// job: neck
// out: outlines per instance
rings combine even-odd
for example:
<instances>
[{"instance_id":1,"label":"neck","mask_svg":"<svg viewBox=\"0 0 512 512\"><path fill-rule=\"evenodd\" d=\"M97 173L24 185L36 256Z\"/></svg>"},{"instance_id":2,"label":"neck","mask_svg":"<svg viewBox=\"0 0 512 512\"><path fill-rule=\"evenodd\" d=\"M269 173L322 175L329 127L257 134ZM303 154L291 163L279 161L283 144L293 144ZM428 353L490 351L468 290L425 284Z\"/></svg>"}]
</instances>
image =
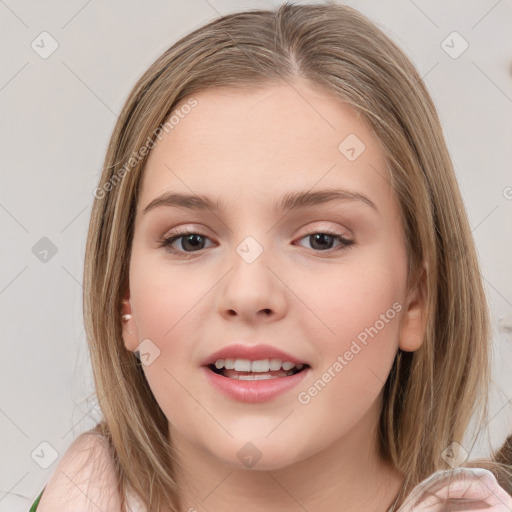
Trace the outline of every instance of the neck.
<instances>
[{"instance_id":1,"label":"neck","mask_svg":"<svg viewBox=\"0 0 512 512\"><path fill-rule=\"evenodd\" d=\"M378 408L374 407L348 432L325 450L285 467L272 470L240 469L224 463L205 451L190 444L181 436L171 429L173 443L180 454L178 484L180 489L182 511L237 512L244 510L255 512L277 509L281 512L295 512L300 509L315 512L327 510L340 510L344 512L386 512L393 503L405 477L398 471L379 457L377 440Z\"/></svg>"}]
</instances>

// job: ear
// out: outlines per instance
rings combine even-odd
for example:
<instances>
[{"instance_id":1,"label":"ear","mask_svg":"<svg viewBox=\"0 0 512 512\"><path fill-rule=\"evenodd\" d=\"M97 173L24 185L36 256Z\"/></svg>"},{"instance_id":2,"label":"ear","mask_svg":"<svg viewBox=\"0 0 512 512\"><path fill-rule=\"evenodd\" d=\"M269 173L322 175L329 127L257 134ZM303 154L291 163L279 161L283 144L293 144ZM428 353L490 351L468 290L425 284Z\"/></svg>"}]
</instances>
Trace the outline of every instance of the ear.
<instances>
[{"instance_id":1,"label":"ear","mask_svg":"<svg viewBox=\"0 0 512 512\"><path fill-rule=\"evenodd\" d=\"M426 331L427 319L426 288L426 281L427 271L424 265L417 283L408 293L404 307L405 311L402 317L399 338L399 348L404 351L411 352L418 350L423 342Z\"/></svg>"},{"instance_id":2,"label":"ear","mask_svg":"<svg viewBox=\"0 0 512 512\"><path fill-rule=\"evenodd\" d=\"M138 336L130 300L129 288L128 290L124 295L122 299L121 316L123 341L127 350L134 352L139 344L138 340Z\"/></svg>"}]
</instances>

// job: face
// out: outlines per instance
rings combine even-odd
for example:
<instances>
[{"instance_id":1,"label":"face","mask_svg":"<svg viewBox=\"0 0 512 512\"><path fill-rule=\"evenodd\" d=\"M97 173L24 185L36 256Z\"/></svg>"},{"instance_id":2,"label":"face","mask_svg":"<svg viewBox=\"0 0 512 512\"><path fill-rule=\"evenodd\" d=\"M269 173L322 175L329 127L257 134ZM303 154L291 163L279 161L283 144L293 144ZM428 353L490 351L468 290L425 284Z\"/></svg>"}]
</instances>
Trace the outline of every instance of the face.
<instances>
[{"instance_id":1,"label":"face","mask_svg":"<svg viewBox=\"0 0 512 512\"><path fill-rule=\"evenodd\" d=\"M209 89L193 96L197 102L155 145L148 160L138 201L126 299L132 318L123 325L125 348L140 351L144 372L155 397L170 423L171 435L221 463L244 468L244 454L260 457L255 469L277 469L305 459L332 446L368 421L376 423L381 405L381 392L398 349L415 350L422 342L420 294L406 290L407 260L398 203L391 189L389 171L378 142L366 124L349 106L303 82L293 85L278 85L255 91ZM263 344L282 351L305 366L297 375L261 380L239 380L215 374L203 364L216 352L235 343L249 348ZM207 208L190 208L192 203L177 205L162 198L168 193L207 196L212 202ZM220 380L230 389L237 383L249 391L239 394L221 391L214 383ZM312 200L291 204L282 200L301 193L316 194ZM339 196L328 201L322 191L339 191ZM268 360L264 350L249 360ZM258 392L272 388L267 396ZM214 209L217 200L224 208Z\"/></svg>"}]
</instances>

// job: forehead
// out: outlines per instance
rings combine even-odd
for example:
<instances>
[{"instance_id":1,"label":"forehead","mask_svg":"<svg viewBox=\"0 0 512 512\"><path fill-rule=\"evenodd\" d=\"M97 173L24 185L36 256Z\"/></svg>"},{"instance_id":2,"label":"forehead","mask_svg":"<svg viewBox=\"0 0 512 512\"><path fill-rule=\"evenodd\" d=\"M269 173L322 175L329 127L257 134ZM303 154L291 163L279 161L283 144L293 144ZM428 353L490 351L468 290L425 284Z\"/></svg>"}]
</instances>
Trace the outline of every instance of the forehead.
<instances>
[{"instance_id":1,"label":"forehead","mask_svg":"<svg viewBox=\"0 0 512 512\"><path fill-rule=\"evenodd\" d=\"M352 107L318 88L302 82L271 86L255 90L220 88L208 89L193 95L196 104L193 108L180 110L187 100L176 106L173 127L168 133L162 132L146 163L138 207L138 212L156 196L165 191L175 191L227 198L226 202L264 201L279 197L283 192L340 187L362 191L374 197L376 202L390 200L390 182L388 168L378 140L363 118Z\"/></svg>"}]
</instances>

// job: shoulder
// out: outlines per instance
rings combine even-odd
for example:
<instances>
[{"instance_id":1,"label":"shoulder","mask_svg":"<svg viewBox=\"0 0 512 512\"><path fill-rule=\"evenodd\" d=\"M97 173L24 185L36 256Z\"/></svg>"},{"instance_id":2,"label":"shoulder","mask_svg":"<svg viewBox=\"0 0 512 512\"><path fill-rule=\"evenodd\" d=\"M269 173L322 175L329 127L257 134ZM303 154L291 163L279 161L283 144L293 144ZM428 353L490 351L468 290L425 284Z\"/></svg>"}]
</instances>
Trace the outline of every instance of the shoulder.
<instances>
[{"instance_id":1,"label":"shoulder","mask_svg":"<svg viewBox=\"0 0 512 512\"><path fill-rule=\"evenodd\" d=\"M119 512L121 508L116 470L106 440L100 435L92 433L84 433L76 439L62 457L54 471L45 489L36 512L54 512L54 510L80 512L98 511L98 509Z\"/></svg>"}]
</instances>

